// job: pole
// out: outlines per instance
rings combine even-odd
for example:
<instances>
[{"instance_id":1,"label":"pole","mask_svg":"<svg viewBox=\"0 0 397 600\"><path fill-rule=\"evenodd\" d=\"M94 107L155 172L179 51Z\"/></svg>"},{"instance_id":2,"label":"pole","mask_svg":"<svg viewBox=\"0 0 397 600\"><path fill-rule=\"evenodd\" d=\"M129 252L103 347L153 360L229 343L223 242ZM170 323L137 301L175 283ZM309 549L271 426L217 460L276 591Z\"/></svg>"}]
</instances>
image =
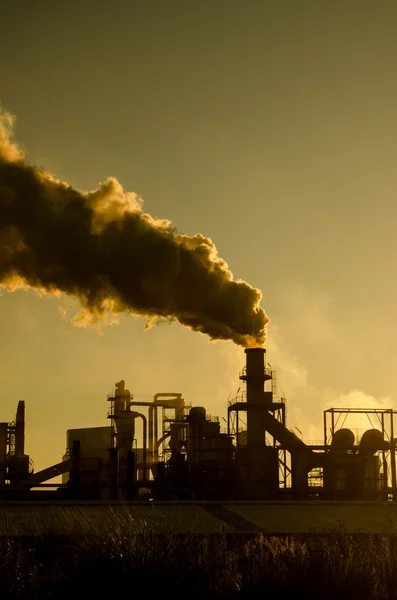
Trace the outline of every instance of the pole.
<instances>
[{"instance_id":1,"label":"pole","mask_svg":"<svg viewBox=\"0 0 397 600\"><path fill-rule=\"evenodd\" d=\"M390 420L391 442L391 470L392 490L393 500L395 500L396 490L396 460L395 451L394 428L394 416L393 409L390 409Z\"/></svg>"}]
</instances>

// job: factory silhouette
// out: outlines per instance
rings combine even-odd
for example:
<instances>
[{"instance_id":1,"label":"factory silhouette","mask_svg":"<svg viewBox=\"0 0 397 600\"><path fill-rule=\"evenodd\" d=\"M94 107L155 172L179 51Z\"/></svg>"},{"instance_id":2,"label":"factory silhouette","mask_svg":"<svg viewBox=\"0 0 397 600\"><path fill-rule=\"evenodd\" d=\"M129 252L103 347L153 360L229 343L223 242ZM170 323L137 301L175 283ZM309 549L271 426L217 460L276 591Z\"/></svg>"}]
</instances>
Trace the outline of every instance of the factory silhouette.
<instances>
[{"instance_id":1,"label":"factory silhouette","mask_svg":"<svg viewBox=\"0 0 397 600\"><path fill-rule=\"evenodd\" d=\"M181 392L155 392L151 402L142 402L129 391L124 381L117 382L107 398L108 413L103 427L68 429L64 456L57 463L35 473L31 458L25 452L25 402L20 400L14 421L0 423L0 502L14 506L0 513L0 528L22 527L18 502L42 506L45 499L61 509L83 503L114 504L163 504L184 503L203 517L199 503L215 503L208 526L214 531L225 525L236 531L293 532L296 512L310 502L310 513L335 501L340 507L356 502L392 506L397 494L394 425L394 409L330 409L324 412L324 441L308 444L287 427L287 399L277 396L275 374L266 362L266 330L269 319L260 305L262 293L242 280L235 280L226 262L219 257L213 241L199 233L191 237L178 233L169 221L156 219L143 211L140 197L125 192L117 180L109 178L92 192L80 192L41 169L26 164L24 153L13 140L12 117L0 112L0 285L10 291L20 288L35 289L48 294L74 296L82 305L82 311L74 320L79 325L106 324L107 317L126 313L146 317L148 328L153 321L175 321L214 340L229 340L245 348L245 363L239 375L246 389L228 403L226 424L207 414L205 406L189 406ZM365 412L373 426L357 438L346 426L346 419ZM289 502L294 507L291 523L285 522L286 512L277 518L284 524L277 528L272 506L285 506ZM26 512L27 523L38 523L35 512ZM263 525L263 503L267 503L269 522ZM247 513L244 503L251 503L256 517ZM155 527L163 519L150 512ZM62 483L53 483L54 478L62 477ZM319 521L335 514L329 511Z\"/></svg>"},{"instance_id":2,"label":"factory silhouette","mask_svg":"<svg viewBox=\"0 0 397 600\"><path fill-rule=\"evenodd\" d=\"M19 402L15 422L0 424L0 497L4 499L131 501L146 499L162 501L319 501L394 501L396 493L396 478L394 420L396 412L391 409L330 409L324 412L324 443L308 444L287 428L286 421L286 399L276 397L275 374L267 365L265 348L245 348L246 363L239 375L247 388L228 404L227 427L221 427L219 419L208 416L205 407L188 405L181 393L156 393L151 402L142 402L134 398L123 381L116 383L114 390L107 396L109 425L101 427L68 430L65 455L59 463L35 473L29 456L25 455L25 403ZM357 444L352 430L344 427L344 421L362 413L372 415L380 425L364 432ZM61 475L62 483L51 484L51 479Z\"/></svg>"}]
</instances>

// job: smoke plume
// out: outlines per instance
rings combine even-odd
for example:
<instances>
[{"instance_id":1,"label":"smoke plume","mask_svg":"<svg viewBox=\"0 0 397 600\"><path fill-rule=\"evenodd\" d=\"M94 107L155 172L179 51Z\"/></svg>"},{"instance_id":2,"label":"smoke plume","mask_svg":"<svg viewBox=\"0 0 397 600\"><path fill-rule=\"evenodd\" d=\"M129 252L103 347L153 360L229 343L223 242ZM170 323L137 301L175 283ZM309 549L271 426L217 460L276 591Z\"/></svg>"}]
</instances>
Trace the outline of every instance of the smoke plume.
<instances>
[{"instance_id":1,"label":"smoke plume","mask_svg":"<svg viewBox=\"0 0 397 600\"><path fill-rule=\"evenodd\" d=\"M44 171L26 163L24 153L13 140L13 119L9 114L0 113L0 284L11 291L22 286L57 295L66 294L78 298L84 309L77 320L80 325L106 321L106 315L126 312L147 317L149 326L153 320L177 320L186 327L206 334L212 339L229 339L242 346L264 344L268 318L259 304L262 296L259 290L240 280L234 280L226 262L219 257L213 241L200 234L190 237L177 233L168 220L156 220L142 210L142 200L135 193L125 193L116 178L109 178L94 191L81 193Z\"/></svg>"}]
</instances>

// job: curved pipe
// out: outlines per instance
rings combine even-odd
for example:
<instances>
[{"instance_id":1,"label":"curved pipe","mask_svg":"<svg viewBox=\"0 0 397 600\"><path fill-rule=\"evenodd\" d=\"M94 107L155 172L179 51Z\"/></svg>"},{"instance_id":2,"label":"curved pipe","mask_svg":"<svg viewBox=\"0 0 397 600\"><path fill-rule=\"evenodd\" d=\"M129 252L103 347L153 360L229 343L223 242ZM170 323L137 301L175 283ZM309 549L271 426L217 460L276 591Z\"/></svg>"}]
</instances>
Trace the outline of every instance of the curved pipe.
<instances>
[{"instance_id":1,"label":"curved pipe","mask_svg":"<svg viewBox=\"0 0 397 600\"><path fill-rule=\"evenodd\" d=\"M136 419L138 417L142 418L143 424L143 473L144 479L146 482L147 478L147 420L145 415L139 412L134 411L130 411Z\"/></svg>"},{"instance_id":2,"label":"curved pipe","mask_svg":"<svg viewBox=\"0 0 397 600\"><path fill-rule=\"evenodd\" d=\"M149 409L149 453L151 462L158 462L158 418L157 409L158 407L173 408L175 409L175 415L177 420L184 419L183 410L185 403L181 393L173 393L170 392L166 393L158 393L154 395L153 403L150 404Z\"/></svg>"}]
</instances>

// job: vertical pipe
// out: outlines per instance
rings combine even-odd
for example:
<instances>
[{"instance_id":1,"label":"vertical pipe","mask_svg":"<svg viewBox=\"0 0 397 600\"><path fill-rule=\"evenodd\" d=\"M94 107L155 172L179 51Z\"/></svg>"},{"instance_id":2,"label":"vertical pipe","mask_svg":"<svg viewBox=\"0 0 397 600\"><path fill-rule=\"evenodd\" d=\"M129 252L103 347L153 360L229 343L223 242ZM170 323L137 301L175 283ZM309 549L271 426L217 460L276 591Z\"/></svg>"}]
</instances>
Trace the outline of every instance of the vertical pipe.
<instances>
[{"instance_id":1,"label":"vertical pipe","mask_svg":"<svg viewBox=\"0 0 397 600\"><path fill-rule=\"evenodd\" d=\"M147 421L145 415L141 413L137 413L137 416L141 417L143 422L143 474L143 478L146 482L147 478L147 449L146 451L147 445Z\"/></svg>"},{"instance_id":2,"label":"vertical pipe","mask_svg":"<svg viewBox=\"0 0 397 600\"><path fill-rule=\"evenodd\" d=\"M23 456L25 448L25 403L22 399L18 404L16 416L15 431L15 456Z\"/></svg>"},{"instance_id":3,"label":"vertical pipe","mask_svg":"<svg viewBox=\"0 0 397 600\"><path fill-rule=\"evenodd\" d=\"M324 446L326 447L327 445L327 411L324 411ZM326 450L326 448L324 449Z\"/></svg>"},{"instance_id":4,"label":"vertical pipe","mask_svg":"<svg viewBox=\"0 0 397 600\"><path fill-rule=\"evenodd\" d=\"M391 443L391 469L392 489L393 499L396 499L396 460L395 451L394 428L394 413L393 409L390 409L390 421Z\"/></svg>"},{"instance_id":5,"label":"vertical pipe","mask_svg":"<svg viewBox=\"0 0 397 600\"><path fill-rule=\"evenodd\" d=\"M387 470L386 451L384 447L383 447L382 452L382 456L383 478L383 494L382 494L385 500L387 501L388 491L388 477ZM384 416L384 412L382 412L381 415L381 419L382 431L383 439L385 439L385 433Z\"/></svg>"},{"instance_id":6,"label":"vertical pipe","mask_svg":"<svg viewBox=\"0 0 397 600\"><path fill-rule=\"evenodd\" d=\"M154 461L158 463L158 448L157 444L158 438L158 409L157 405L155 405L154 412Z\"/></svg>"},{"instance_id":7,"label":"vertical pipe","mask_svg":"<svg viewBox=\"0 0 397 600\"><path fill-rule=\"evenodd\" d=\"M335 422L334 415L334 409L331 409L332 421L332 438L333 438L335 431L335 424L334 420Z\"/></svg>"},{"instance_id":8,"label":"vertical pipe","mask_svg":"<svg viewBox=\"0 0 397 600\"><path fill-rule=\"evenodd\" d=\"M153 416L154 404L153 404L149 406L149 414L148 412L149 420L149 438L148 442L149 454L151 463L152 463L154 458L153 453Z\"/></svg>"}]
</instances>

